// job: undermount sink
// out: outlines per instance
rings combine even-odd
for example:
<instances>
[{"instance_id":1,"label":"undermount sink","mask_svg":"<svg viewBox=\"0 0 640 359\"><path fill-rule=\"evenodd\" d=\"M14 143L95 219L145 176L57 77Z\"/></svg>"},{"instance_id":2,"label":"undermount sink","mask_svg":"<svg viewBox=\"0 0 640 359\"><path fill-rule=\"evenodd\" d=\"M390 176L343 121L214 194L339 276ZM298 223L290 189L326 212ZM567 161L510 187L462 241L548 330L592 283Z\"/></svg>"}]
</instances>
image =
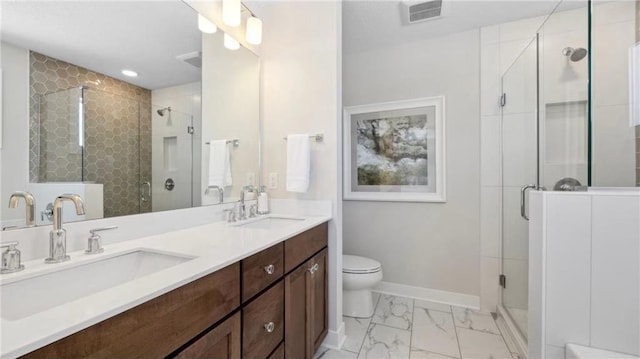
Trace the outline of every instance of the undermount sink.
<instances>
[{"instance_id":1,"label":"undermount sink","mask_svg":"<svg viewBox=\"0 0 640 359\"><path fill-rule=\"evenodd\" d=\"M297 223L304 220L304 218L286 217L265 217L263 218L259 218L236 224L235 225L243 228L254 229L261 229L268 230L282 227Z\"/></svg>"},{"instance_id":2,"label":"undermount sink","mask_svg":"<svg viewBox=\"0 0 640 359\"><path fill-rule=\"evenodd\" d=\"M194 258L170 253L166 253L144 249L117 254L111 257L54 271L4 284L0 288L0 316L7 320L18 320L75 300L183 263Z\"/></svg>"}]
</instances>

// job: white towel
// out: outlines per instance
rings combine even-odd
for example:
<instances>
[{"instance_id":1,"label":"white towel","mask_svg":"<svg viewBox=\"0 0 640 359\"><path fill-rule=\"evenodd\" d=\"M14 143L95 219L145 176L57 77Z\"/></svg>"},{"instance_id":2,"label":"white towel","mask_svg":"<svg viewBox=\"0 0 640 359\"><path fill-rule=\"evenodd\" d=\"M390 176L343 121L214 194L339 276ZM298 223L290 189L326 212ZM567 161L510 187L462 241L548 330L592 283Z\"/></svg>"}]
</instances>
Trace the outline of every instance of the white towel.
<instances>
[{"instance_id":1,"label":"white towel","mask_svg":"<svg viewBox=\"0 0 640 359\"><path fill-rule=\"evenodd\" d=\"M209 165L208 184L210 186L217 186L221 188L232 185L231 169L229 148L227 142L224 138L223 140L214 140L210 141Z\"/></svg>"},{"instance_id":2,"label":"white towel","mask_svg":"<svg viewBox=\"0 0 640 359\"><path fill-rule=\"evenodd\" d=\"M310 148L309 135L306 134L287 135L287 180L286 187L287 191L303 193L307 191L309 186L310 170Z\"/></svg>"}]
</instances>

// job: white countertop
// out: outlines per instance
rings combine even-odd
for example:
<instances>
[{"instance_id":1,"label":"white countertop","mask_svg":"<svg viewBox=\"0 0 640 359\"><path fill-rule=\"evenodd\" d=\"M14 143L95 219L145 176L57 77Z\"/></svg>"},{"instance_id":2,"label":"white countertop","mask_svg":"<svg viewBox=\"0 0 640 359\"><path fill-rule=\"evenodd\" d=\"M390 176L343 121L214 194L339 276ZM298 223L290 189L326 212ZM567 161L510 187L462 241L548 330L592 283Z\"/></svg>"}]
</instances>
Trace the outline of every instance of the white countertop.
<instances>
[{"instance_id":1,"label":"white countertop","mask_svg":"<svg viewBox=\"0 0 640 359\"><path fill-rule=\"evenodd\" d=\"M331 216L304 216L304 220L296 221L283 227L268 230L243 228L224 222L219 222L112 244L104 246L104 252L96 255L85 255L83 251L70 252L71 260L60 264L45 264L42 259L24 262L26 269L18 273L1 275L0 283L4 284L105 258L115 253L128 252L138 249L148 249L196 257L186 262L108 289L38 313L18 320L7 320L2 318L0 322L0 357L9 358L20 356L127 310L222 268L305 231L331 219ZM289 217L285 215L272 214L266 217ZM51 294L41 293L46 296Z\"/></svg>"}]
</instances>

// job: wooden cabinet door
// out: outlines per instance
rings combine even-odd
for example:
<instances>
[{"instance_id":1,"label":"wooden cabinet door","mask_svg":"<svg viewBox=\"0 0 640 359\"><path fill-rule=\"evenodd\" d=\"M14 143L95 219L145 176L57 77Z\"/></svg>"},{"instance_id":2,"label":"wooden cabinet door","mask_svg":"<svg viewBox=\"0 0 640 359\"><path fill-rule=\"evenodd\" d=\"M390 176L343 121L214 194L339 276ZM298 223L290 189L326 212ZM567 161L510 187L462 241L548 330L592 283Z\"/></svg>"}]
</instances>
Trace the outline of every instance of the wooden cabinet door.
<instances>
[{"instance_id":1,"label":"wooden cabinet door","mask_svg":"<svg viewBox=\"0 0 640 359\"><path fill-rule=\"evenodd\" d=\"M241 324L240 313L238 312L233 316L217 326L176 355L176 358L183 359L240 359L241 345L240 336Z\"/></svg>"},{"instance_id":2,"label":"wooden cabinet door","mask_svg":"<svg viewBox=\"0 0 640 359\"><path fill-rule=\"evenodd\" d=\"M328 328L327 319L327 250L326 248L285 277L285 358L312 359L315 352L322 342L327 333Z\"/></svg>"},{"instance_id":3,"label":"wooden cabinet door","mask_svg":"<svg viewBox=\"0 0 640 359\"><path fill-rule=\"evenodd\" d=\"M313 263L312 267L314 270L311 275L312 280L310 297L311 301L311 310L310 308L311 321L310 326L313 351L315 353L322 343L328 331L328 273L327 269L328 265L327 248L314 256L311 260Z\"/></svg>"},{"instance_id":4,"label":"wooden cabinet door","mask_svg":"<svg viewBox=\"0 0 640 359\"><path fill-rule=\"evenodd\" d=\"M312 359L311 333L308 327L308 322L310 306L310 297L308 296L311 286L311 278L310 267L311 261L308 261L285 277L285 358L306 359Z\"/></svg>"}]
</instances>

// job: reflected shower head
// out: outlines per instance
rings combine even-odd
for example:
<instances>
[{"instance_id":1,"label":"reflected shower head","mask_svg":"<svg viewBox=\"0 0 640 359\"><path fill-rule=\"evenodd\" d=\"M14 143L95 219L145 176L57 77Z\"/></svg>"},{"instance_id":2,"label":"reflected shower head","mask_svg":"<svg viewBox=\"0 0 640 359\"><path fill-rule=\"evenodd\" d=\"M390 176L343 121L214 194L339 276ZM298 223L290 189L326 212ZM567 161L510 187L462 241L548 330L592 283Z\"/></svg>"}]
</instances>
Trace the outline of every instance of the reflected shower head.
<instances>
[{"instance_id":1,"label":"reflected shower head","mask_svg":"<svg viewBox=\"0 0 640 359\"><path fill-rule=\"evenodd\" d=\"M575 49L571 47L567 47L562 50L562 54L565 56L569 57L572 62L577 62L583 59L587 54L587 50L583 48L577 48Z\"/></svg>"},{"instance_id":2,"label":"reflected shower head","mask_svg":"<svg viewBox=\"0 0 640 359\"><path fill-rule=\"evenodd\" d=\"M162 118L164 115L166 111L171 112L171 107L167 107L165 108L159 109L157 110L158 116L159 114Z\"/></svg>"}]
</instances>

